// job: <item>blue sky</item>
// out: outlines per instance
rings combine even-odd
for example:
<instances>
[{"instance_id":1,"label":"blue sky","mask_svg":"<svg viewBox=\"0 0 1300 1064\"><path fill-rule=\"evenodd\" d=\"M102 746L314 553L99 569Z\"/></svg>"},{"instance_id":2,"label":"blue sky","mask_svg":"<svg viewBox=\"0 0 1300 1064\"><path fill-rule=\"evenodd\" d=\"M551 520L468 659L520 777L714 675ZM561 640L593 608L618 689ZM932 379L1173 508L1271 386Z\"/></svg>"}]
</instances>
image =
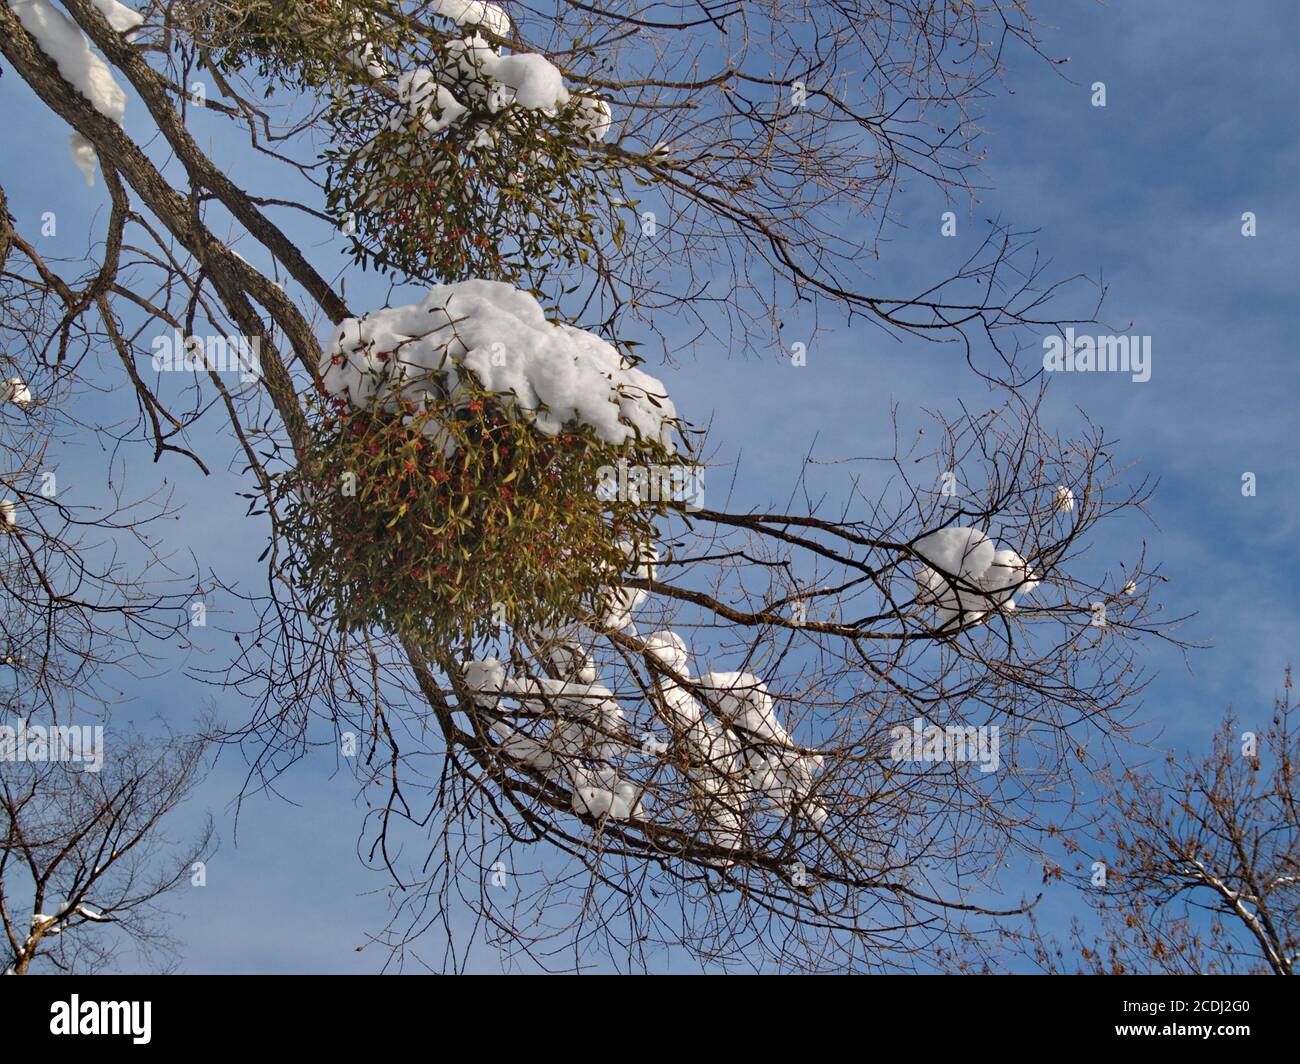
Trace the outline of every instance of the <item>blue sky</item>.
<instances>
[{"instance_id":1,"label":"blue sky","mask_svg":"<svg viewBox=\"0 0 1300 1064\"><path fill-rule=\"evenodd\" d=\"M1142 385L1116 374L1061 375L1053 382L1044 416L1049 424L1072 425L1079 407L1118 440L1115 451L1161 481L1147 522L1125 521L1097 537L1094 553L1128 557L1141 537L1169 580L1162 600L1169 615L1199 614L1180 634L1209 645L1188 658L1154 641L1143 648L1142 663L1155 674L1142 711L1163 730L1157 746L1201 750L1227 704L1261 724L1300 641L1296 548L1300 533L1300 454L1295 437L1300 368L1294 349L1300 290L1300 220L1296 176L1300 171L1300 25L1293 3L1140 2L1058 3L1042 6L1048 52L1072 57L1064 67L1050 67L1022 52L1010 55L1009 91L991 101L985 118L987 190L970 218L958 203L959 236L939 236L940 199L919 186L901 196L900 227L874 270L890 293L945 274L989 217L1039 232L1034 242L1060 273L1102 274L1110 290L1103 316L1121 331L1152 336L1153 378ZM355 846L361 815L351 777L315 754L281 779L281 797L246 800L236 831L230 802L244 779L237 757L224 756L183 819L210 808L223 838L204 889L186 890L172 899L186 972L375 972L385 959L377 947L355 951L386 920L385 879L361 868ZM877 330L826 322L801 370L771 358L688 352L660 372L678 407L698 423L712 419L719 461L740 463L733 509L785 497L812 438L826 458L887 449L891 403L916 425L923 405L944 409L983 392L950 348L886 341ZM87 225L106 200L101 185L89 196L65 149L66 135L11 73L0 79L0 103L9 125L2 178L21 230L34 234L45 209L59 213L59 254L80 254ZM209 567L255 586L263 533L244 522L239 477L218 470L206 483L176 470L187 512L177 532ZM199 659L177 652L129 691L131 716L183 722L210 700L231 724L240 722L240 705L187 679L181 668ZM1047 919L1058 928L1072 901L1059 895L1048 900ZM483 947L472 954L471 968L497 971L496 953ZM260 161L235 174L255 187L269 174ZM1240 235L1244 211L1257 214L1258 236ZM1106 83L1107 107L1089 103L1094 81ZM1256 473L1258 495L1242 497L1241 474ZM66 453L69 471L98 458ZM167 472L152 468L131 471L144 483ZM222 638L215 631L206 650L218 657ZM1026 889L1037 889L1035 870L1025 869Z\"/></svg>"}]
</instances>

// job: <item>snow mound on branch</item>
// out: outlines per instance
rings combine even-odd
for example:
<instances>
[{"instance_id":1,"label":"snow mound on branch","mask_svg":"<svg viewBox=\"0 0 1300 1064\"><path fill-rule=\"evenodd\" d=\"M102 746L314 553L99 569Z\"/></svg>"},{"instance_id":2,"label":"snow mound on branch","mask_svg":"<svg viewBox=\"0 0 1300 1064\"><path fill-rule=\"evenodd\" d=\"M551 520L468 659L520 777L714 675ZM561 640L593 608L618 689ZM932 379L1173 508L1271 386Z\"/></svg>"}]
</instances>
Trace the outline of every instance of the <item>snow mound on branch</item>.
<instances>
[{"instance_id":1,"label":"snow mound on branch","mask_svg":"<svg viewBox=\"0 0 1300 1064\"><path fill-rule=\"evenodd\" d=\"M578 100L578 125L592 141L603 141L612 125L612 113L610 107L604 100L588 95L579 95Z\"/></svg>"},{"instance_id":2,"label":"snow mound on branch","mask_svg":"<svg viewBox=\"0 0 1300 1064\"><path fill-rule=\"evenodd\" d=\"M773 700L760 680L751 674L740 672L718 672L710 671L701 678L700 685L712 691L719 711L728 721L759 739L786 745L790 742L789 736L773 713Z\"/></svg>"},{"instance_id":3,"label":"snow mound on branch","mask_svg":"<svg viewBox=\"0 0 1300 1064\"><path fill-rule=\"evenodd\" d=\"M661 631L649 636L645 642L645 652L658 660L669 670L683 676L688 676L690 656L685 642L677 633L670 631Z\"/></svg>"},{"instance_id":4,"label":"snow mound on branch","mask_svg":"<svg viewBox=\"0 0 1300 1064\"><path fill-rule=\"evenodd\" d=\"M793 816L801 814L817 827L826 821L826 810L819 802L809 800L810 789L824 761L820 756L805 754L796 747L775 713L773 699L760 679L750 673L709 671L700 679L700 686L708 690L721 715L735 727L746 744L744 759L751 787L766 797L772 811Z\"/></svg>"},{"instance_id":5,"label":"snow mound on branch","mask_svg":"<svg viewBox=\"0 0 1300 1064\"><path fill-rule=\"evenodd\" d=\"M613 593L602 621L605 627L618 630L627 628L632 624L634 611L648 598L649 592L644 588L618 587ZM657 564L659 560L657 548L652 544L645 544L632 575L636 578L649 581L654 579ZM630 561L633 554L633 545L625 541L621 546Z\"/></svg>"},{"instance_id":6,"label":"snow mound on branch","mask_svg":"<svg viewBox=\"0 0 1300 1064\"><path fill-rule=\"evenodd\" d=\"M324 386L330 394L347 398L355 407L399 413L407 402L421 410L438 401L468 402L465 375L469 372L483 388L529 414L535 429L551 437L572 421L590 427L601 441L618 446L636 437L656 441L673 453L676 412L661 381L635 368L609 344L593 334L565 324L552 324L532 295L501 282L474 280L434 286L422 302L377 310L361 318L347 318L338 327L324 358Z\"/></svg>"},{"instance_id":7,"label":"snow mound on branch","mask_svg":"<svg viewBox=\"0 0 1300 1064\"><path fill-rule=\"evenodd\" d=\"M1024 560L1015 550L1002 549L995 552L993 564L980 576L980 586L1000 605L1009 610L1015 610L1014 594L1028 595L1039 585L1039 581L1032 579L1033 573Z\"/></svg>"},{"instance_id":8,"label":"snow mound on branch","mask_svg":"<svg viewBox=\"0 0 1300 1064\"><path fill-rule=\"evenodd\" d=\"M62 77L87 99L100 114L121 125L126 107L126 95L113 76L107 63L91 49L89 40L72 20L45 0L8 0L9 5L19 19L23 27L35 40L41 51L54 61ZM115 0L94 0L95 5L118 33L133 30L143 21L141 17ZM97 160L92 144L79 133L74 133L69 141L73 159L92 187Z\"/></svg>"},{"instance_id":9,"label":"snow mound on branch","mask_svg":"<svg viewBox=\"0 0 1300 1064\"><path fill-rule=\"evenodd\" d=\"M526 109L552 112L566 105L570 98L559 68L539 54L526 52L507 56L503 55L481 36L475 35L463 40L448 41L443 49L446 65L444 76L454 77L476 97L493 101L492 111L496 111L513 102Z\"/></svg>"},{"instance_id":10,"label":"snow mound on branch","mask_svg":"<svg viewBox=\"0 0 1300 1064\"><path fill-rule=\"evenodd\" d=\"M594 662L580 640L581 624L577 622L570 622L558 627L541 628L531 633L530 637L537 648L538 656L545 661L561 676L579 683L594 684L597 676Z\"/></svg>"},{"instance_id":11,"label":"snow mound on branch","mask_svg":"<svg viewBox=\"0 0 1300 1064\"><path fill-rule=\"evenodd\" d=\"M139 27L144 21L143 16L116 0L92 0L93 4L106 19L112 28L119 33L127 33Z\"/></svg>"},{"instance_id":12,"label":"snow mound on branch","mask_svg":"<svg viewBox=\"0 0 1300 1064\"><path fill-rule=\"evenodd\" d=\"M965 527L949 527L938 530L923 537L914 544L915 551L934 566L949 574L966 576L972 581L991 566L994 560L995 548L988 536L978 529Z\"/></svg>"},{"instance_id":13,"label":"snow mound on branch","mask_svg":"<svg viewBox=\"0 0 1300 1064\"><path fill-rule=\"evenodd\" d=\"M388 68L377 59L374 47L365 37L361 30L354 27L350 35L353 42L357 43L358 47L344 54L347 61L357 67L366 71L372 78L382 79L388 76Z\"/></svg>"},{"instance_id":14,"label":"snow mound on branch","mask_svg":"<svg viewBox=\"0 0 1300 1064\"><path fill-rule=\"evenodd\" d=\"M915 542L912 549L930 564L920 566L916 578L918 604L936 608L939 629L982 620L992 607L1012 611L1016 608L1014 595L1031 593L1038 585L1029 566L1014 550L996 548L987 535L978 529L966 527L948 527L926 535Z\"/></svg>"},{"instance_id":15,"label":"snow mound on branch","mask_svg":"<svg viewBox=\"0 0 1300 1064\"><path fill-rule=\"evenodd\" d=\"M497 710L503 698L513 698L524 715L549 719L550 733L543 742L499 720L490 724L501 751L570 789L574 812L619 821L641 816L640 793L633 783L623 778L611 763L632 748L623 737L628 731L624 712L607 688L599 684L547 678L508 679L500 662L495 659L466 662L462 672L480 704Z\"/></svg>"},{"instance_id":16,"label":"snow mound on branch","mask_svg":"<svg viewBox=\"0 0 1300 1064\"><path fill-rule=\"evenodd\" d=\"M795 746L775 713L775 700L755 675L737 672L709 672L696 681L690 678L688 648L679 634L665 629L644 639L643 651L682 678L656 676L658 697L649 722L666 720L675 735L682 762L675 760L704 842L728 852L743 845L746 817L756 810L821 826L828 812L811 794L824 759ZM570 789L574 812L622 821L642 817L643 788L632 777L646 773L628 762L639 752L657 758L660 754L636 743L627 713L607 686L585 680L595 671L575 629L539 636L543 655L553 663L566 662L585 679L512 678L496 658L466 662L462 670L477 709L520 717L519 727L498 719L490 723L500 752ZM684 805L670 796L660 814ZM540 720L548 721L549 733L537 734ZM514 700L518 710L503 708L504 699ZM716 857L709 862L726 866L730 859ZM691 692L698 689L704 703Z\"/></svg>"},{"instance_id":17,"label":"snow mound on branch","mask_svg":"<svg viewBox=\"0 0 1300 1064\"><path fill-rule=\"evenodd\" d=\"M505 670L497 658L469 661L464 665L463 669L466 685L478 692L497 694L505 690Z\"/></svg>"},{"instance_id":18,"label":"snow mound on branch","mask_svg":"<svg viewBox=\"0 0 1300 1064\"><path fill-rule=\"evenodd\" d=\"M741 811L757 796L767 812L790 817L801 817L818 827L827 820L826 808L809 797L813 783L824 762L820 756L803 752L794 743L777 716L774 699L760 678L745 672L709 671L694 682L702 697L718 710L714 718L687 689L673 680L661 678L660 685L664 703L690 755L695 786L709 798L715 820L713 841L720 846L725 839L740 844ZM673 631L660 631L646 638L646 652L689 681L689 658L684 641Z\"/></svg>"},{"instance_id":19,"label":"snow mound on branch","mask_svg":"<svg viewBox=\"0 0 1300 1064\"><path fill-rule=\"evenodd\" d=\"M20 407L24 408L32 404L33 398L29 387L21 377L13 377L6 382L0 383L0 401L11 402Z\"/></svg>"},{"instance_id":20,"label":"snow mound on branch","mask_svg":"<svg viewBox=\"0 0 1300 1064\"><path fill-rule=\"evenodd\" d=\"M448 128L464 116L468 109L459 103L450 90L440 84L428 68L422 67L399 75L396 84L398 99L407 109L410 115L417 118L427 133L437 134ZM399 129L404 123L402 117L396 116L390 123L390 128Z\"/></svg>"},{"instance_id":21,"label":"snow mound on branch","mask_svg":"<svg viewBox=\"0 0 1300 1064\"><path fill-rule=\"evenodd\" d=\"M725 851L734 851L742 845L744 824L741 813L745 800L745 778L737 740L686 688L670 677L659 678L660 700L686 759L685 774L694 807L701 823L703 841ZM646 651L672 656L676 672L689 682L684 641L672 631L654 633L646 642ZM711 863L729 864L725 859L711 859Z\"/></svg>"},{"instance_id":22,"label":"snow mound on branch","mask_svg":"<svg viewBox=\"0 0 1300 1064\"><path fill-rule=\"evenodd\" d=\"M430 7L433 13L446 18L460 25L479 26L498 36L506 36L510 33L511 23L503 9L497 5L483 0L431 0Z\"/></svg>"},{"instance_id":23,"label":"snow mound on branch","mask_svg":"<svg viewBox=\"0 0 1300 1064\"><path fill-rule=\"evenodd\" d=\"M608 768L591 769L580 765L569 765L568 772L573 792L572 804L575 812L586 814L596 818L606 816L615 821L623 821L641 816L640 793L632 782L622 779L615 770Z\"/></svg>"},{"instance_id":24,"label":"snow mound on branch","mask_svg":"<svg viewBox=\"0 0 1300 1064\"><path fill-rule=\"evenodd\" d=\"M512 106L553 116L576 99L576 128L593 142L603 140L612 125L609 105L595 96L569 93L560 69L540 54L529 52L505 55L476 33L466 38L446 41L435 68L423 66L401 73L394 84L405 112L393 116L388 128L399 131L413 118L432 136L442 132L461 120L474 109L496 114ZM486 128L479 133L483 145L495 143L495 132ZM352 61L370 70L371 61L363 49Z\"/></svg>"}]
</instances>

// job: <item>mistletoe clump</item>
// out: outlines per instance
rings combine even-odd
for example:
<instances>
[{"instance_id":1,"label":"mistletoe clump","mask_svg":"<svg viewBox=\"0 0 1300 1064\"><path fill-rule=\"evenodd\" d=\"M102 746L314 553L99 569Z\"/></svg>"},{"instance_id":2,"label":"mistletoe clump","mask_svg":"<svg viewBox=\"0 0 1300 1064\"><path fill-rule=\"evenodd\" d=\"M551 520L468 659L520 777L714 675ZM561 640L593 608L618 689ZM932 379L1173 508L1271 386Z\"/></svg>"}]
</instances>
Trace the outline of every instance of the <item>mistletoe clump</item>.
<instances>
[{"instance_id":1,"label":"mistletoe clump","mask_svg":"<svg viewBox=\"0 0 1300 1064\"><path fill-rule=\"evenodd\" d=\"M188 5L188 21L197 40L210 50L220 70L229 73L251 67L260 77L298 88L335 85L382 76L384 70L374 61L377 54L398 47L398 28L392 17L395 8L384 0L221 0Z\"/></svg>"},{"instance_id":2,"label":"mistletoe clump","mask_svg":"<svg viewBox=\"0 0 1300 1064\"><path fill-rule=\"evenodd\" d=\"M374 111L345 101L331 115L340 147L330 151L329 204L353 239L352 256L360 264L448 282L489 274L512 283L540 284L549 268L588 262L606 233L618 244L626 237L623 218L606 207L622 193L614 157L593 156L585 125L586 105L577 102L556 117L532 112L469 115L433 137L424 134L414 119L373 131Z\"/></svg>"},{"instance_id":3,"label":"mistletoe clump","mask_svg":"<svg viewBox=\"0 0 1300 1064\"><path fill-rule=\"evenodd\" d=\"M359 263L447 282L488 275L513 283L529 281L535 288L550 267L587 262L605 235L620 243L625 235L621 216L610 205L622 201L619 156L593 150L610 128L610 112L603 100L566 90L560 71L542 56L529 53L503 55L479 35L448 39L428 63L400 74L384 100L357 94L338 98L329 114L334 143L329 152L328 203L353 239L353 255Z\"/></svg>"},{"instance_id":4,"label":"mistletoe clump","mask_svg":"<svg viewBox=\"0 0 1300 1064\"><path fill-rule=\"evenodd\" d=\"M224 72L254 69L262 78L321 94L330 135L325 152L327 206L348 237L355 262L406 276L448 282L486 275L539 288L551 269L588 263L607 238L620 246L625 236L622 154L598 149L611 127L611 111L603 99L567 88L562 70L540 54L505 46L511 23L496 5L455 0L432 0L424 13L411 14L387 0L221 0L191 7L187 19L194 35Z\"/></svg>"},{"instance_id":5,"label":"mistletoe clump","mask_svg":"<svg viewBox=\"0 0 1300 1064\"><path fill-rule=\"evenodd\" d=\"M524 630L540 630L579 619L602 618L618 606L620 581L654 553L655 520L673 506L669 501L607 498L598 490L602 469L620 461L663 464L681 462L656 441L634 437L617 447L599 440L590 427L575 424L552 436L538 432L529 418L484 389L470 387L455 402L419 409L411 405L399 415L381 409L359 410L337 397L319 404L315 449L299 476L286 524L295 548L297 578L310 594L316 615L332 615L346 631L376 626L434 644L491 634L503 623Z\"/></svg>"},{"instance_id":6,"label":"mistletoe clump","mask_svg":"<svg viewBox=\"0 0 1300 1064\"><path fill-rule=\"evenodd\" d=\"M433 287L418 303L385 308L340 323L322 366L314 449L302 462L294 484L286 529L295 545L296 578L314 599L318 614L330 614L349 630L373 625L439 642L476 637L506 625L529 632L580 620L623 626L636 597L620 586L627 574L648 575L658 519L688 500L654 485L685 481L694 464L675 447L682 428L661 382L637 368L631 358L592 333L548 319L535 297L502 282L475 280ZM611 474L626 469L654 472L650 490L624 488L633 478Z\"/></svg>"}]
</instances>

